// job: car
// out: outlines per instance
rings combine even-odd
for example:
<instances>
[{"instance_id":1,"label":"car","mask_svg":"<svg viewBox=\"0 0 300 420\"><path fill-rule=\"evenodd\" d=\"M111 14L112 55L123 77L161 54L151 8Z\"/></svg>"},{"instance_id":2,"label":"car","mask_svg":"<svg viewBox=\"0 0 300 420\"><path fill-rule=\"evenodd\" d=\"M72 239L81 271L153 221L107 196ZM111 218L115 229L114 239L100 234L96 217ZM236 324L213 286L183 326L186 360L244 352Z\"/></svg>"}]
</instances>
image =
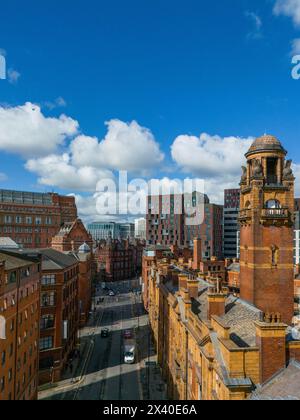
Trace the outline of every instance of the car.
<instances>
[{"instance_id":1,"label":"car","mask_svg":"<svg viewBox=\"0 0 300 420\"><path fill-rule=\"evenodd\" d=\"M110 297L114 297L115 296L115 292L114 291L110 291L109 294Z\"/></svg>"},{"instance_id":2,"label":"car","mask_svg":"<svg viewBox=\"0 0 300 420\"><path fill-rule=\"evenodd\" d=\"M130 330L126 330L124 333L124 339L132 339L133 337L133 332Z\"/></svg>"},{"instance_id":3,"label":"car","mask_svg":"<svg viewBox=\"0 0 300 420\"><path fill-rule=\"evenodd\" d=\"M107 329L103 329L101 332L101 338L107 338L109 335L109 330Z\"/></svg>"}]
</instances>

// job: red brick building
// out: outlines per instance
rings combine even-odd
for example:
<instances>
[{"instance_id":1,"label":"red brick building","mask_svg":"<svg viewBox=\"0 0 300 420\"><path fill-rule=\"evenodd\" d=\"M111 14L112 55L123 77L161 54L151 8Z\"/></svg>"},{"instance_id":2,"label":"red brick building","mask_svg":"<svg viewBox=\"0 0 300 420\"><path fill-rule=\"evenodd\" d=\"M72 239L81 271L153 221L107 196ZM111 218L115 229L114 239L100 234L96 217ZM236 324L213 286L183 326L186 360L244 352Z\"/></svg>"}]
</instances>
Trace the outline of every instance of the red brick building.
<instances>
[{"instance_id":1,"label":"red brick building","mask_svg":"<svg viewBox=\"0 0 300 420\"><path fill-rule=\"evenodd\" d=\"M62 224L66 222L73 222L77 217L77 210L74 197L67 197L52 193L46 194L16 191L0 190L0 236L10 237L17 243L25 248L43 248L50 247L52 239L59 231Z\"/></svg>"},{"instance_id":2,"label":"red brick building","mask_svg":"<svg viewBox=\"0 0 300 420\"><path fill-rule=\"evenodd\" d=\"M199 193L185 195L179 194L174 195L152 196L148 196L148 213L146 218L147 222L147 245L158 245L167 246L176 245L179 247L192 247L194 238L201 238L203 257L208 258L212 256L216 256L222 259L223 251L223 206L210 204L207 196ZM203 222L195 225L187 223L187 217L184 210L195 208L199 203L203 205L200 209L204 211L201 215Z\"/></svg>"},{"instance_id":3,"label":"red brick building","mask_svg":"<svg viewBox=\"0 0 300 420\"><path fill-rule=\"evenodd\" d=\"M98 272L102 270L104 274L103 280L107 282L113 282L131 279L132 278L141 273L142 267L142 257L145 244L137 240L130 242L127 240L120 241L116 240L110 240L106 241L101 241L95 251L95 259L97 262Z\"/></svg>"},{"instance_id":4,"label":"red brick building","mask_svg":"<svg viewBox=\"0 0 300 420\"><path fill-rule=\"evenodd\" d=\"M77 343L79 319L79 302L78 298L79 278L79 263L77 259L74 255L70 255L51 249L40 250L42 257L41 304L40 333L39 378L40 384L60 381L62 373L69 359L76 347Z\"/></svg>"},{"instance_id":5,"label":"red brick building","mask_svg":"<svg viewBox=\"0 0 300 420\"><path fill-rule=\"evenodd\" d=\"M19 254L12 251L0 251L0 258L0 374L0 400L32 400L37 399L38 375L39 345L40 289L41 267L41 260L38 254L28 256Z\"/></svg>"},{"instance_id":6,"label":"red brick building","mask_svg":"<svg viewBox=\"0 0 300 420\"><path fill-rule=\"evenodd\" d=\"M52 242L51 246L52 248L62 252L72 251L77 252L84 243L88 245L89 248L92 252L93 248L93 239L90 233L86 229L82 221L76 218L70 222L67 222L62 225L58 233L52 238Z\"/></svg>"}]
</instances>

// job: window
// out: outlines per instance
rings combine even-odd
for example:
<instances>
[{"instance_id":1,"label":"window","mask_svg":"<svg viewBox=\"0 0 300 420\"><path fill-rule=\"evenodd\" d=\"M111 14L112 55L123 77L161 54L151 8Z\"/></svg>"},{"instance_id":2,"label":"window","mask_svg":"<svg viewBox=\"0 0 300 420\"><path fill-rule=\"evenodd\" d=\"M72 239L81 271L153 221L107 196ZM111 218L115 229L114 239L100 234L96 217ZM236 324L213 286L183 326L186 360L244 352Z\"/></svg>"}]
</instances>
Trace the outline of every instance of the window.
<instances>
[{"instance_id":1,"label":"window","mask_svg":"<svg viewBox=\"0 0 300 420\"><path fill-rule=\"evenodd\" d=\"M22 217L20 216L16 216L15 219L17 224L21 224L22 222Z\"/></svg>"},{"instance_id":2,"label":"window","mask_svg":"<svg viewBox=\"0 0 300 420\"><path fill-rule=\"evenodd\" d=\"M56 283L56 277L53 273L53 275L51 274L47 274L49 275L44 275L42 278L42 282L41 282L43 286L50 285L55 285Z\"/></svg>"},{"instance_id":3,"label":"window","mask_svg":"<svg viewBox=\"0 0 300 420\"><path fill-rule=\"evenodd\" d=\"M37 225L41 225L42 223L42 218L40 217L36 217L35 220L35 224Z\"/></svg>"},{"instance_id":4,"label":"window","mask_svg":"<svg viewBox=\"0 0 300 420\"><path fill-rule=\"evenodd\" d=\"M26 224L32 224L32 217L29 217L29 216L25 218Z\"/></svg>"},{"instance_id":5,"label":"window","mask_svg":"<svg viewBox=\"0 0 300 420\"><path fill-rule=\"evenodd\" d=\"M40 339L40 349L41 351L51 349L53 346L53 337L45 337Z\"/></svg>"},{"instance_id":6,"label":"window","mask_svg":"<svg viewBox=\"0 0 300 420\"><path fill-rule=\"evenodd\" d=\"M55 304L55 292L52 292L48 293L42 293L41 300L41 306L44 307L54 306Z\"/></svg>"},{"instance_id":7,"label":"window","mask_svg":"<svg viewBox=\"0 0 300 420\"><path fill-rule=\"evenodd\" d=\"M41 318L40 322L40 326L41 330L49 329L54 327L54 316L52 315L43 315Z\"/></svg>"}]
</instances>

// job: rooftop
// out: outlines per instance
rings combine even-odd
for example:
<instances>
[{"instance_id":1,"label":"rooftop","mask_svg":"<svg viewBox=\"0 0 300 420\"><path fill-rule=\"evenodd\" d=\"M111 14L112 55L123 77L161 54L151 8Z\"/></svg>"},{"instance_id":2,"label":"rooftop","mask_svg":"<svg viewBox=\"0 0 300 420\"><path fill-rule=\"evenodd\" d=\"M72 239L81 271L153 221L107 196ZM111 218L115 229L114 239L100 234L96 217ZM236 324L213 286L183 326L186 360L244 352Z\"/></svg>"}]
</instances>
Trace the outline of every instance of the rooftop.
<instances>
[{"instance_id":1,"label":"rooftop","mask_svg":"<svg viewBox=\"0 0 300 420\"><path fill-rule=\"evenodd\" d=\"M300 364L294 361L293 360L287 368L282 371L267 383L260 388L259 388L251 395L250 400L300 400Z\"/></svg>"},{"instance_id":2,"label":"rooftop","mask_svg":"<svg viewBox=\"0 0 300 420\"><path fill-rule=\"evenodd\" d=\"M281 143L276 137L269 135L265 135L263 136L258 138L254 141L246 155L246 157L247 157L252 154L261 152L266 151L278 151L282 152L287 153L285 149L283 147Z\"/></svg>"}]
</instances>

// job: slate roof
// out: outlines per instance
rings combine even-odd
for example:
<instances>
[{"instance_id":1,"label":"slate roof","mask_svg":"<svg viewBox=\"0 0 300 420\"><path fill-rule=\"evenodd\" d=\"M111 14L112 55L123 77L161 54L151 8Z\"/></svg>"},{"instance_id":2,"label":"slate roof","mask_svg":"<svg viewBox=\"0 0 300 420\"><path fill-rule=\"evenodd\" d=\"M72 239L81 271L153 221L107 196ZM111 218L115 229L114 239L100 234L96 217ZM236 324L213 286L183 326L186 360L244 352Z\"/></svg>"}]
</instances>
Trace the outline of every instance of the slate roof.
<instances>
[{"instance_id":1,"label":"slate roof","mask_svg":"<svg viewBox=\"0 0 300 420\"><path fill-rule=\"evenodd\" d=\"M5 270L9 270L8 271L24 267L27 267L33 263L33 260L32 262L27 259L26 260L21 258L21 255L20 257L16 256L14 256L4 253L0 252L0 261L4 261L5 265Z\"/></svg>"},{"instance_id":2,"label":"slate roof","mask_svg":"<svg viewBox=\"0 0 300 420\"><path fill-rule=\"evenodd\" d=\"M35 250L41 254L42 254L42 270L44 271L59 270L64 269L73 265L77 262L77 260L75 256L51 249L37 249L39 250Z\"/></svg>"},{"instance_id":3,"label":"slate roof","mask_svg":"<svg viewBox=\"0 0 300 420\"><path fill-rule=\"evenodd\" d=\"M249 400L300 400L300 364L294 361L289 364L289 366L278 374L263 386L256 389L256 391L250 396Z\"/></svg>"},{"instance_id":4,"label":"slate roof","mask_svg":"<svg viewBox=\"0 0 300 420\"><path fill-rule=\"evenodd\" d=\"M240 272L240 264L238 263L234 263L232 264L228 267L228 271L236 272Z\"/></svg>"}]
</instances>

